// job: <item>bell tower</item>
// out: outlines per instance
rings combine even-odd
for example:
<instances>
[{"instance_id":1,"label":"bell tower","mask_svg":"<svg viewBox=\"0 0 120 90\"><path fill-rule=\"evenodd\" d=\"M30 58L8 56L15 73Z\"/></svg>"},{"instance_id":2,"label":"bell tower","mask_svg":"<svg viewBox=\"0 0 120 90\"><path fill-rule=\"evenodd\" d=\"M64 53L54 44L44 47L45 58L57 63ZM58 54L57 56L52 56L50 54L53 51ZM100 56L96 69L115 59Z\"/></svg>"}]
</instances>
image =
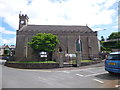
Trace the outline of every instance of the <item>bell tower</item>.
<instances>
[{"instance_id":1,"label":"bell tower","mask_svg":"<svg viewBox=\"0 0 120 90\"><path fill-rule=\"evenodd\" d=\"M20 15L22 14L19 14L19 29L23 27L24 25L28 25L28 20L29 18L26 13L24 16L24 14Z\"/></svg>"}]
</instances>

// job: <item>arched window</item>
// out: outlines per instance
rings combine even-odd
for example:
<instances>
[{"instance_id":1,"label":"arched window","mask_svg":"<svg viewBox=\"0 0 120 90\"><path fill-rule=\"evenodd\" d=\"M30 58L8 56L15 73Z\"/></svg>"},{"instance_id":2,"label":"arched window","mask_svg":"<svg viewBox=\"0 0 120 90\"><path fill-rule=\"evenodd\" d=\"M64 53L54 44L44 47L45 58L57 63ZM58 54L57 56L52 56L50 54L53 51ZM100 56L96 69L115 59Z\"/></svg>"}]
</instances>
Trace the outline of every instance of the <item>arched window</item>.
<instances>
[{"instance_id":1,"label":"arched window","mask_svg":"<svg viewBox=\"0 0 120 90\"><path fill-rule=\"evenodd\" d=\"M76 41L76 51L82 51L82 41L78 39Z\"/></svg>"},{"instance_id":2,"label":"arched window","mask_svg":"<svg viewBox=\"0 0 120 90\"><path fill-rule=\"evenodd\" d=\"M62 48L60 47L58 48L59 52L62 52Z\"/></svg>"}]
</instances>

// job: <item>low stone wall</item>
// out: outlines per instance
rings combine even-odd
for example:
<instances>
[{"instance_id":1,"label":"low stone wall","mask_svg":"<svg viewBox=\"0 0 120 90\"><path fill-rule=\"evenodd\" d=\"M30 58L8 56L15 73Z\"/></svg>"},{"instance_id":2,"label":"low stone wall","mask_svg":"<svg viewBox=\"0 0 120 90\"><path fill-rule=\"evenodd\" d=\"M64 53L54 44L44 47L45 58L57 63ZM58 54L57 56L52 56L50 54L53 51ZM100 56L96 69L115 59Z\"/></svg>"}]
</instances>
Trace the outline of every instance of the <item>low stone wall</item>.
<instances>
[{"instance_id":1,"label":"low stone wall","mask_svg":"<svg viewBox=\"0 0 120 90\"><path fill-rule=\"evenodd\" d=\"M59 66L59 64L57 63L11 63L7 62L6 61L5 66L16 68L25 69L47 69L58 68Z\"/></svg>"},{"instance_id":2,"label":"low stone wall","mask_svg":"<svg viewBox=\"0 0 120 90\"><path fill-rule=\"evenodd\" d=\"M95 64L102 62L103 61L96 61L92 62L87 62L81 63L81 66L83 66Z\"/></svg>"}]
</instances>

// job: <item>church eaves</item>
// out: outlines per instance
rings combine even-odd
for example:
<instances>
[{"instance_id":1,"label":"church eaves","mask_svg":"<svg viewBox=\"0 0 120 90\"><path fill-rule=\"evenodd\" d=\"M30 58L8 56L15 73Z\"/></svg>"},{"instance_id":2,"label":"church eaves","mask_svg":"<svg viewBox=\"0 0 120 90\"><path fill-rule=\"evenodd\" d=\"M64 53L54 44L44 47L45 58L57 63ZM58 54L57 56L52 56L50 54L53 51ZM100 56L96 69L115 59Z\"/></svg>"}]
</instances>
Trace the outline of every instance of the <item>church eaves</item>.
<instances>
[{"instance_id":1,"label":"church eaves","mask_svg":"<svg viewBox=\"0 0 120 90\"><path fill-rule=\"evenodd\" d=\"M82 32L80 33L89 32L94 32L87 26L82 26L68 25L25 25L27 26L23 26L19 31L23 31L27 32L25 31L29 32L33 32L31 31L36 32L48 32L46 31L51 32Z\"/></svg>"}]
</instances>

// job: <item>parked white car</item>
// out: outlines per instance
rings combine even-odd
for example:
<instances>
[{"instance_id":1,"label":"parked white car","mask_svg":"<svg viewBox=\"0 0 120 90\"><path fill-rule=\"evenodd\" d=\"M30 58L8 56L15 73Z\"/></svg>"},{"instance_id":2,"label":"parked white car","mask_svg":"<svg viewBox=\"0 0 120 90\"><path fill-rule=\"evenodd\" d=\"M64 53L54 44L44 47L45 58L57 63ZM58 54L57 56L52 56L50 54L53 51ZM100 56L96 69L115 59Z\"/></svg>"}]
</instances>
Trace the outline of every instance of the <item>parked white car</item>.
<instances>
[{"instance_id":1,"label":"parked white car","mask_svg":"<svg viewBox=\"0 0 120 90\"><path fill-rule=\"evenodd\" d=\"M0 64L3 64L7 61L5 60L0 59Z\"/></svg>"}]
</instances>

